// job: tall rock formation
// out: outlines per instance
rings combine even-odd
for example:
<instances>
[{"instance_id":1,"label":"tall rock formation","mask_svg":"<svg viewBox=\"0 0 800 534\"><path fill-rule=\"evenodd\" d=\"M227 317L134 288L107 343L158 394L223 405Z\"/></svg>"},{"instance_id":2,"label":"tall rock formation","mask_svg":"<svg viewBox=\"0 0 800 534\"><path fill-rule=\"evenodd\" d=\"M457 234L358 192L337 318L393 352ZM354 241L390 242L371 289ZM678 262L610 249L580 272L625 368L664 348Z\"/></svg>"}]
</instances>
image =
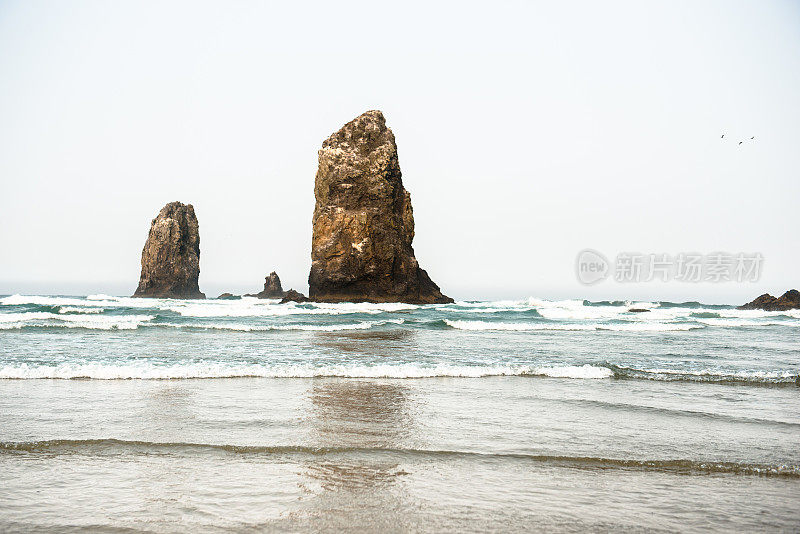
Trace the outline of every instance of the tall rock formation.
<instances>
[{"instance_id":1,"label":"tall rock formation","mask_svg":"<svg viewBox=\"0 0 800 534\"><path fill-rule=\"evenodd\" d=\"M133 297L197 299L204 299L205 295L199 291L198 285L200 248L199 229L198 223L192 204L186 205L179 202L172 202L163 207L156 218L152 220L150 231L142 252L140 283Z\"/></svg>"},{"instance_id":2,"label":"tall rock formation","mask_svg":"<svg viewBox=\"0 0 800 534\"><path fill-rule=\"evenodd\" d=\"M326 302L349 301L427 303L445 303L452 302L419 266L413 252L414 221L410 195L403 186L394 135L386 125L381 111L368 111L345 125L325 141L318 153L319 165L315 182L316 203L313 217L312 264L309 279L309 296L311 300Z\"/></svg>"}]
</instances>

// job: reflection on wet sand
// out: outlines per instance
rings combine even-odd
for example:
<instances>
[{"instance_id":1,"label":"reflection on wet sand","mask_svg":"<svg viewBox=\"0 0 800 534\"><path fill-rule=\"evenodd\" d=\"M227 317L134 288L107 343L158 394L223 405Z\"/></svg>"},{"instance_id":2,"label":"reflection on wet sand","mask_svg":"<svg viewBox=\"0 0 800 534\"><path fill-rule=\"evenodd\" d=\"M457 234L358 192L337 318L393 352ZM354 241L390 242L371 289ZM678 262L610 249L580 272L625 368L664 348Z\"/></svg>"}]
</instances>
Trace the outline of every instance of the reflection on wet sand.
<instances>
[{"instance_id":1,"label":"reflection on wet sand","mask_svg":"<svg viewBox=\"0 0 800 534\"><path fill-rule=\"evenodd\" d=\"M308 460L304 468L301 486L311 497L300 515L331 526L357 511L364 513L368 511L387 517L397 513L407 503L400 477L407 474L397 461L380 453L371 454L369 449L404 448L414 427L412 415L410 392L407 387L387 380L323 379L316 382L309 393L313 411L308 420L315 434L313 439L318 446L342 449L341 453Z\"/></svg>"},{"instance_id":2,"label":"reflection on wet sand","mask_svg":"<svg viewBox=\"0 0 800 534\"><path fill-rule=\"evenodd\" d=\"M138 405L142 413L135 420L142 426L134 435L145 436L145 441L160 442L171 442L176 430L187 429L197 424L198 418L195 391L185 383L162 382L143 388ZM163 519L173 520L173 507L169 497L165 496L162 487L183 488L187 494L191 492L193 480L191 471L174 464L167 464L160 470L153 470L145 464L133 461L129 472L134 473L139 482L136 487L137 503L135 509L144 510L158 508Z\"/></svg>"},{"instance_id":3,"label":"reflection on wet sand","mask_svg":"<svg viewBox=\"0 0 800 534\"><path fill-rule=\"evenodd\" d=\"M390 330L361 331L339 332L320 332L315 336L314 345L328 349L333 349L336 354L347 353L354 353L374 356L387 357L394 356L400 351L408 351L413 348L416 335L415 331L403 329L394 329Z\"/></svg>"},{"instance_id":4,"label":"reflection on wet sand","mask_svg":"<svg viewBox=\"0 0 800 534\"><path fill-rule=\"evenodd\" d=\"M315 383L311 390L311 404L314 408L309 420L316 435L315 439L321 447L385 448L400 447L411 432L412 422L407 404L409 392L406 386L393 383L387 380L325 379Z\"/></svg>"}]
</instances>

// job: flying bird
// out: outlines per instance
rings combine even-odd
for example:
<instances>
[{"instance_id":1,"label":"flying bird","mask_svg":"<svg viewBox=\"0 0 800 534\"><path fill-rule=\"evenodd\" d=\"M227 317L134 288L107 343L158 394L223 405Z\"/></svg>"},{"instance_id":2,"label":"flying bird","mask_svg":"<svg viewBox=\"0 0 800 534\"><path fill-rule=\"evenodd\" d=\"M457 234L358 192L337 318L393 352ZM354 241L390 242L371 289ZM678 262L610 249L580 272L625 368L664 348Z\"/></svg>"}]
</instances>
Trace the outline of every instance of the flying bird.
<instances>
[{"instance_id":1,"label":"flying bird","mask_svg":"<svg viewBox=\"0 0 800 534\"><path fill-rule=\"evenodd\" d=\"M754 138L754 136L749 139L753 140Z\"/></svg>"},{"instance_id":2,"label":"flying bird","mask_svg":"<svg viewBox=\"0 0 800 534\"><path fill-rule=\"evenodd\" d=\"M724 138L725 136L725 134L723 134L722 133L721 138Z\"/></svg>"},{"instance_id":3,"label":"flying bird","mask_svg":"<svg viewBox=\"0 0 800 534\"><path fill-rule=\"evenodd\" d=\"M742 141L741 141L737 144L740 145L744 142Z\"/></svg>"}]
</instances>

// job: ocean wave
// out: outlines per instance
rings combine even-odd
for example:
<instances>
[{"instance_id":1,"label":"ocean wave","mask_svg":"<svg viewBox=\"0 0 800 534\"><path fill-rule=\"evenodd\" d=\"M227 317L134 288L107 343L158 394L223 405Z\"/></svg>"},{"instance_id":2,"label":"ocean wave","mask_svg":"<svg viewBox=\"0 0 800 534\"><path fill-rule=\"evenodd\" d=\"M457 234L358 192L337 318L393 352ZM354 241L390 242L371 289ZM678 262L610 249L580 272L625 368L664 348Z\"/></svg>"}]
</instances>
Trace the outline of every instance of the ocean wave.
<instances>
[{"instance_id":1,"label":"ocean wave","mask_svg":"<svg viewBox=\"0 0 800 534\"><path fill-rule=\"evenodd\" d=\"M0 298L0 304L9 306L16 305L23 305L27 304L47 306L57 306L66 305L79 306L88 304L85 299L77 297L60 297L38 296L31 296L16 294L6 297Z\"/></svg>"},{"instance_id":2,"label":"ocean wave","mask_svg":"<svg viewBox=\"0 0 800 534\"><path fill-rule=\"evenodd\" d=\"M451 327L462 330L487 331L546 331L550 330L573 331L595 331L599 330L618 331L654 332L671 331L684 331L705 328L701 325L666 323L650 323L646 322L634 323L606 324L596 323L588 324L538 323L516 323L481 321L457 320L444 319L444 322Z\"/></svg>"},{"instance_id":3,"label":"ocean wave","mask_svg":"<svg viewBox=\"0 0 800 534\"><path fill-rule=\"evenodd\" d=\"M16 294L0 299L0 305L9 306L15 306L28 305L58 307L62 306L118 308L120 307L141 309L146 308L157 308L168 305L171 300L161 299L146 299L127 297L114 297L106 295L92 295L85 297L24 295Z\"/></svg>"},{"instance_id":4,"label":"ocean wave","mask_svg":"<svg viewBox=\"0 0 800 534\"><path fill-rule=\"evenodd\" d=\"M728 371L713 369L685 370L627 367L609 363L603 364L565 365L552 364L538 365L471 365L442 363L436 365L408 364L381 364L373 365L351 364L240 364L228 362L200 361L177 363L140 360L131 362L65 363L53 365L19 363L0 366L0 379L86 379L109 380L137 379L148 380L248 378L361 378L416 379L443 377L461 378L510 377L550 378L588 380L617 379L636 379L671 382L682 381L708 383L783 386L800 385L798 371Z\"/></svg>"},{"instance_id":5,"label":"ocean wave","mask_svg":"<svg viewBox=\"0 0 800 534\"><path fill-rule=\"evenodd\" d=\"M609 368L589 365L577 366L507 366L500 365L478 366L443 364L428 366L413 364L350 365L346 364L321 366L303 365L284 365L236 364L212 362L199 362L175 365L169 365L146 362L137 362L128 364L108 363L85 363L63 364L55 366L19 364L0 367L0 379L96 379L100 380L145 379L244 378L316 378L320 377L417 379L438 377L475 378L494 376L521 376L582 379L604 379L613 377L613 371Z\"/></svg>"},{"instance_id":6,"label":"ocean wave","mask_svg":"<svg viewBox=\"0 0 800 534\"><path fill-rule=\"evenodd\" d=\"M0 298L0 316L0 330L36 327L94 328L106 330L152 326L250 331L271 330L338 330L339 325L330 325L334 316L361 315L366 317L353 317L351 323L360 325L341 329L367 328L357 320L410 314L407 322L437 328L454 328L459 330L534 331L546 330L579 331L661 332L694 330L707 327L728 328L783 326L790 327L800 326L800 310L769 312L761 310L738 310L730 306L711 305L698 307L696 303L676 303L632 301L606 301L594 302L579 300L550 301L533 297L523 300L502 300L490 302L460 301L456 303L424 306L401 303L295 303L279 304L274 300L265 300L249 297L231 301L219 300L139 299L98 294L83 298L75 297L14 295ZM320 325L302 327L264 326L268 318L306 317ZM97 317L96 321L82 320L77 322L55 321L53 314L63 317L89 315ZM156 316L159 320L152 323L135 319L135 317ZM224 323L226 318L241 318L240 324ZM632 307L650 310L644 313L629 312ZM50 315L29 315L20 319L15 313L44 314Z\"/></svg>"},{"instance_id":7,"label":"ocean wave","mask_svg":"<svg viewBox=\"0 0 800 534\"><path fill-rule=\"evenodd\" d=\"M539 367L529 370L531 371L521 374L533 376L542 376L554 378L596 379L604 379L613 377L613 372L610 368L601 366L595 366L586 364L581 366L573 366Z\"/></svg>"},{"instance_id":8,"label":"ocean wave","mask_svg":"<svg viewBox=\"0 0 800 534\"><path fill-rule=\"evenodd\" d=\"M593 325L568 324L548 323L521 323L495 322L472 320L456 320L444 319L443 322L453 328L461 330L488 331L530 331L553 330L596 330Z\"/></svg>"},{"instance_id":9,"label":"ocean wave","mask_svg":"<svg viewBox=\"0 0 800 534\"><path fill-rule=\"evenodd\" d=\"M0 313L0 330L13 330L25 328L73 328L107 330L132 330L143 326L152 327L185 329L239 331L244 332L273 331L313 331L328 332L352 330L363 330L390 324L403 324L405 319L390 319L338 324L276 324L268 325L218 322L208 323L151 322L158 316L152 315L103 315L92 313L67 314L47 312L20 312L18 313Z\"/></svg>"},{"instance_id":10,"label":"ocean wave","mask_svg":"<svg viewBox=\"0 0 800 534\"><path fill-rule=\"evenodd\" d=\"M598 330L604 330L626 332L658 332L681 331L685 331L701 329L705 326L695 324L675 323L661 323L639 322L630 322L632 323L607 324L596 325Z\"/></svg>"},{"instance_id":11,"label":"ocean wave","mask_svg":"<svg viewBox=\"0 0 800 534\"><path fill-rule=\"evenodd\" d=\"M280 304L273 300L264 300L250 297L232 301L211 301L200 303L195 302L175 304L170 304L164 308L186 317L208 318L213 317L277 317L295 315L324 315L375 314L414 310L420 307L416 305L399 303L339 303L331 304L323 303L301 304L290 303Z\"/></svg>"},{"instance_id":12,"label":"ocean wave","mask_svg":"<svg viewBox=\"0 0 800 534\"><path fill-rule=\"evenodd\" d=\"M58 313L63 314L77 313L78 314L99 314L105 312L104 308L79 307L59 306Z\"/></svg>"},{"instance_id":13,"label":"ocean wave","mask_svg":"<svg viewBox=\"0 0 800 534\"><path fill-rule=\"evenodd\" d=\"M697 318L696 321L709 326L728 327L734 328L741 327L753 327L776 326L800 326L800 321L794 320L783 321L767 320L752 320L729 318Z\"/></svg>"},{"instance_id":14,"label":"ocean wave","mask_svg":"<svg viewBox=\"0 0 800 534\"><path fill-rule=\"evenodd\" d=\"M0 442L0 454L35 454L39 453L68 455L147 454L157 450L162 453L229 454L264 456L353 456L376 455L394 458L402 457L447 458L473 460L501 459L510 461L544 463L559 467L606 471L610 469L633 471L658 472L679 475L729 474L747 476L800 478L800 464L758 464L712 460L615 458L534 454L523 452L489 452L435 449L423 449L380 447L318 447L303 445L244 445L217 443L155 442L136 440L111 439L61 439L23 442Z\"/></svg>"},{"instance_id":15,"label":"ocean wave","mask_svg":"<svg viewBox=\"0 0 800 534\"><path fill-rule=\"evenodd\" d=\"M288 331L315 331L326 332L356 330L364 330L379 326L390 324L403 324L404 319L387 319L389 320L364 321L356 323L334 324L299 324L261 325L226 323L197 324L155 323L151 326L176 328L206 330L221 330L247 332Z\"/></svg>"},{"instance_id":16,"label":"ocean wave","mask_svg":"<svg viewBox=\"0 0 800 534\"><path fill-rule=\"evenodd\" d=\"M107 316L96 314L57 314L49 312L24 312L20 313L8 313L0 314L0 330L7 330L25 328L75 328L109 330L132 330L154 319L154 315L137 315Z\"/></svg>"},{"instance_id":17,"label":"ocean wave","mask_svg":"<svg viewBox=\"0 0 800 534\"><path fill-rule=\"evenodd\" d=\"M730 384L757 385L800 385L800 375L797 370L771 371L749 370L732 371L715 369L701 369L697 370L654 368L640 368L621 366L608 363L608 367L612 370L615 378L628 378L661 381L679 381Z\"/></svg>"}]
</instances>

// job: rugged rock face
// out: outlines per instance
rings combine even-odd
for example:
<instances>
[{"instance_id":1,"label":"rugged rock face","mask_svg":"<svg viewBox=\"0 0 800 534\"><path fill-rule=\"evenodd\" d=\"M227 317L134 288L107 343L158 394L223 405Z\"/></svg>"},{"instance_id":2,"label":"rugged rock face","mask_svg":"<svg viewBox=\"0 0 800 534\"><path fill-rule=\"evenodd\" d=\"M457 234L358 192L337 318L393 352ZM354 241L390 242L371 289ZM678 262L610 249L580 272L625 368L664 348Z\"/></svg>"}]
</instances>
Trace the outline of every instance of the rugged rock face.
<instances>
[{"instance_id":1,"label":"rugged rock face","mask_svg":"<svg viewBox=\"0 0 800 534\"><path fill-rule=\"evenodd\" d=\"M282 304L290 302L299 302L297 303L307 302L309 299L302 294L293 289L289 289L285 294L283 298L280 303Z\"/></svg>"},{"instance_id":2,"label":"rugged rock face","mask_svg":"<svg viewBox=\"0 0 800 534\"><path fill-rule=\"evenodd\" d=\"M312 265L309 277L309 296L311 300L326 302L350 301L428 303L445 303L452 302L419 266L413 252L414 221L410 195L403 187L394 135L386 125L381 111L368 111L347 124L324 141L318 154L319 162L315 183L316 204L313 217Z\"/></svg>"},{"instance_id":3,"label":"rugged rock face","mask_svg":"<svg viewBox=\"0 0 800 534\"><path fill-rule=\"evenodd\" d=\"M284 292L282 289L280 280L276 272L272 271L265 279L264 289L260 292L256 294L246 294L245 296L257 297L258 298L265 299L284 298Z\"/></svg>"},{"instance_id":4,"label":"rugged rock face","mask_svg":"<svg viewBox=\"0 0 800 534\"><path fill-rule=\"evenodd\" d=\"M759 309L769 311L783 311L793 309L800 309L800 291L793 289L783 294L781 297L775 297L769 294L763 294L751 302L738 307L738 309L746 310Z\"/></svg>"},{"instance_id":5,"label":"rugged rock face","mask_svg":"<svg viewBox=\"0 0 800 534\"><path fill-rule=\"evenodd\" d=\"M192 204L186 205L179 202L172 202L163 207L156 218L152 220L150 231L142 252L140 283L133 297L197 299L204 299L205 295L198 288L199 264L199 226Z\"/></svg>"}]
</instances>

